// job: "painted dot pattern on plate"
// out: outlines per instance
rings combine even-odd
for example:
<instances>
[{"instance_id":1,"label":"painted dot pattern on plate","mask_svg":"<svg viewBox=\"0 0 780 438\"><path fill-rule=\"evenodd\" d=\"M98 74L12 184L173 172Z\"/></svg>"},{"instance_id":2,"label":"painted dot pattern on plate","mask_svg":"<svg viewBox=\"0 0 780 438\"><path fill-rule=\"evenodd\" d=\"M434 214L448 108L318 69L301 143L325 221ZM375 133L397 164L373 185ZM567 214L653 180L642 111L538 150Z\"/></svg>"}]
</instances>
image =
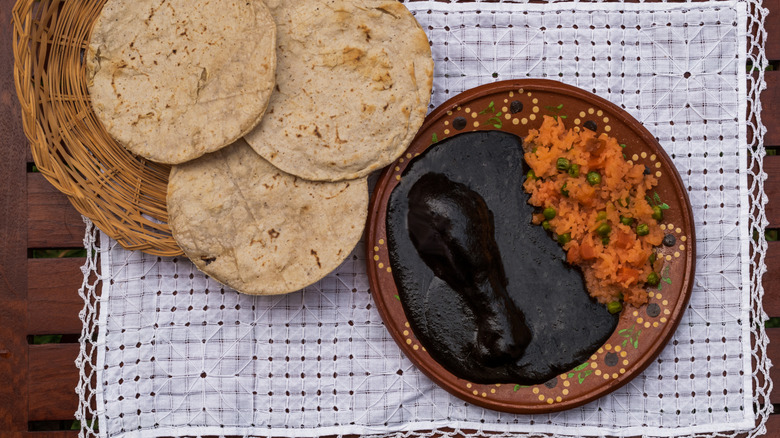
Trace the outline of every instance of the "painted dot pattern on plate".
<instances>
[{"instance_id":1,"label":"painted dot pattern on plate","mask_svg":"<svg viewBox=\"0 0 780 438\"><path fill-rule=\"evenodd\" d=\"M495 399L503 402L517 398L536 400L539 405L553 405L565 402L605 383L616 380L641 364L643 348L657 338L671 320L672 313L681 293L679 284L673 284L672 271L688 254L692 236L681 227L664 219L658 221L665 234L664 244L655 248L654 268L659 278L657 284L647 286L649 302L640 308L629 307L622 310L618 329L587 361L548 381L537 385L503 384L484 385L460 380L466 392L481 399ZM574 110L559 101L547 101L550 94L518 88L506 92L487 95L469 102L468 106L452 106L422 133L433 144L463 132L483 130L505 130L524 137L530 129L538 128L544 116L556 118L575 130L589 129L601 136L614 135L624 150L624 158L632 164L644 164L646 169L659 179L665 176L665 164L656 153L648 152L630 141L621 142L622 122L611 110L594 106L578 107ZM392 276L384 240L379 240L374 247L374 262L382 275ZM406 322L403 331L404 341L411 349L411 355L427 354ZM396 180L400 180L403 172L413 155L408 154L398 160L392 169ZM658 193L649 193L650 203L666 212L670 207ZM400 298L396 295L394 301L401 307Z\"/></svg>"}]
</instances>

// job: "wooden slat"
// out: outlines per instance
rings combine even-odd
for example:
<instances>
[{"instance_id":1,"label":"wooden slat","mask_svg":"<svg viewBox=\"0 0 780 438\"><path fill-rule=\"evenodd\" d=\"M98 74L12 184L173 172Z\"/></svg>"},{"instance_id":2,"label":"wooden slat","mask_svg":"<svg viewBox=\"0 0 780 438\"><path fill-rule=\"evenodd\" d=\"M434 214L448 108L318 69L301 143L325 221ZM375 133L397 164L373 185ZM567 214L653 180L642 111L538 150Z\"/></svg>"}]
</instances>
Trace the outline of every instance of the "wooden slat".
<instances>
[{"instance_id":1,"label":"wooden slat","mask_svg":"<svg viewBox=\"0 0 780 438\"><path fill-rule=\"evenodd\" d=\"M28 380L29 402L29 421L59 420L72 419L78 405L78 399L75 392L75 388L78 382L78 371L74 362L78 355L79 349L78 344L49 344L45 345L29 345L29 371Z\"/></svg>"},{"instance_id":2,"label":"wooden slat","mask_svg":"<svg viewBox=\"0 0 780 438\"><path fill-rule=\"evenodd\" d=\"M766 330L770 340L767 350L767 357L775 364L780 363L780 342L776 342L780 339L780 328L771 328ZM774 366L770 369L770 376L773 382L780 382L780 371L780 367ZM770 395L772 403L776 404L780 402L780 394L776 391L772 391L774 392ZM774 338L774 342L770 341Z\"/></svg>"},{"instance_id":3,"label":"wooden slat","mask_svg":"<svg viewBox=\"0 0 780 438\"><path fill-rule=\"evenodd\" d=\"M780 241L776 242L769 242L765 263L768 268L763 277L763 284L765 292L763 300L764 309L770 317L780 317L780 268ZM780 336L774 340L774 344L780 344Z\"/></svg>"},{"instance_id":4,"label":"wooden slat","mask_svg":"<svg viewBox=\"0 0 780 438\"><path fill-rule=\"evenodd\" d=\"M42 175L37 173L28 173L27 177L28 197L28 239L27 244L29 248L66 248L79 247L83 246L84 226L81 216L73 207L65 196L48 183Z\"/></svg>"},{"instance_id":5,"label":"wooden slat","mask_svg":"<svg viewBox=\"0 0 780 438\"><path fill-rule=\"evenodd\" d=\"M79 430L70 430L68 431L52 431L32 432L28 432L22 435L25 438L77 438Z\"/></svg>"},{"instance_id":6,"label":"wooden slat","mask_svg":"<svg viewBox=\"0 0 780 438\"><path fill-rule=\"evenodd\" d=\"M780 146L780 101L780 71L767 71L765 74L767 89L763 91L760 97L762 106L762 110L761 115L763 124L766 126L767 130L764 140L764 144L768 146ZM775 14L780 15L780 8Z\"/></svg>"},{"instance_id":7,"label":"wooden slat","mask_svg":"<svg viewBox=\"0 0 780 438\"><path fill-rule=\"evenodd\" d=\"M767 156L764 161L763 168L768 176L764 188L769 201L766 207L766 212L770 227L780 228L780 156Z\"/></svg>"},{"instance_id":8,"label":"wooden slat","mask_svg":"<svg viewBox=\"0 0 780 438\"><path fill-rule=\"evenodd\" d=\"M778 36L777 32L780 27L780 0L763 0L763 6L767 8L770 12L766 18L765 23L765 27L769 33L766 43L766 57L770 60L780 60L780 39Z\"/></svg>"},{"instance_id":9,"label":"wooden slat","mask_svg":"<svg viewBox=\"0 0 780 438\"><path fill-rule=\"evenodd\" d=\"M15 0L0 0L0 111L2 115L0 119L0 174L3 186L0 196L0 407L0 432L19 432L27 430L27 347L25 333L26 329L27 291L26 274L27 210L26 173L27 141L23 133L21 121L21 111L16 97L13 75L13 65L11 12Z\"/></svg>"},{"instance_id":10,"label":"wooden slat","mask_svg":"<svg viewBox=\"0 0 780 438\"><path fill-rule=\"evenodd\" d=\"M780 438L780 413L777 413L770 416L766 424L767 434L763 436L766 438Z\"/></svg>"},{"instance_id":11,"label":"wooden slat","mask_svg":"<svg viewBox=\"0 0 780 438\"><path fill-rule=\"evenodd\" d=\"M28 269L28 335L46 334L75 334L80 333L82 325L78 315L84 304L78 293L82 283L83 276L80 269L84 262L84 258L64 258L60 259L29 259L27 263Z\"/></svg>"}]
</instances>

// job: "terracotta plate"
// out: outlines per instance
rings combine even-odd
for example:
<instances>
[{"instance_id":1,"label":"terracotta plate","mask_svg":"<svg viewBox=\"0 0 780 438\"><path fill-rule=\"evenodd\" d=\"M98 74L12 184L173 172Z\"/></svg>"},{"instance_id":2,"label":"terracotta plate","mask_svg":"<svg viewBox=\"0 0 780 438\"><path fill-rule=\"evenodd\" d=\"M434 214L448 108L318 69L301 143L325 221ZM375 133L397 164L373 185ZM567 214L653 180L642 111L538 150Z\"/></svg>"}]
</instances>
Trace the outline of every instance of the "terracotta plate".
<instances>
[{"instance_id":1,"label":"terracotta plate","mask_svg":"<svg viewBox=\"0 0 780 438\"><path fill-rule=\"evenodd\" d=\"M427 375L446 390L467 401L490 409L516 413L538 413L564 410L587 403L624 385L644 370L658 355L672 336L687 305L692 288L695 256L695 237L692 213L686 190L671 161L655 139L642 125L618 107L599 97L574 87L550 80L511 80L481 86L454 97L430 114L406 154L385 170L376 186L371 206L367 241L368 271L375 302L388 329L405 354ZM501 130L525 137L530 129L540 127L543 115L557 116L574 129L590 128L617 138L625 146L626 159L648 166L658 177L657 201L668 204L661 227L666 234L674 237L674 245L658 247L662 279L659 286L648 289L650 302L641 308L626 307L613 334L588 361L542 384L531 386L511 384L476 384L457 378L432 359L411 330L398 295L389 261L385 219L388 199L410 161L432 144L460 133L479 130Z\"/></svg>"}]
</instances>

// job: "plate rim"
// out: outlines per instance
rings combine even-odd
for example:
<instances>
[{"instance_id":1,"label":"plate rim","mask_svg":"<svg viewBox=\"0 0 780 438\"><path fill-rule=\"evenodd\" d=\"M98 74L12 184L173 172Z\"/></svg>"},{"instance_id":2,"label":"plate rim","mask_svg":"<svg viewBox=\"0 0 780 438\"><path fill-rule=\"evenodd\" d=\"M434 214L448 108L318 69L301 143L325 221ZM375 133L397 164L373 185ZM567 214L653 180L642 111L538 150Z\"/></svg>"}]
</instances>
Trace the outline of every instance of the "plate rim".
<instances>
[{"instance_id":1,"label":"plate rim","mask_svg":"<svg viewBox=\"0 0 780 438\"><path fill-rule=\"evenodd\" d=\"M394 321L384 302L385 294L380 293L379 271L367 256L366 263L369 285L378 311L387 329L400 349L418 369L440 387L461 399L484 408L516 414L528 414L551 413L578 407L602 397L629 383L637 377L659 356L676 332L691 297L696 267L695 223L690 199L678 170L664 149L646 127L617 105L597 95L571 85L548 79L511 79L486 84L464 91L442 103L427 116L411 145L415 145L422 134L448 112L459 106L488 95L516 90L521 88L560 93L564 92L582 101L597 105L607 110L638 135L642 142L654 149L659 160L670 169L674 169L671 176L673 183L682 195L681 202L684 206L680 213L685 224L690 229L691 241L685 256L685 273L681 286L681 296L671 311L670 318L662 332L638 358L637 363L617 381L611 381L593 390L552 405L545 403L513 403L475 396L466 391L466 386L454 387L444 384L428 363L408 351L400 329L392 331L390 322ZM371 254L378 237L378 221L384 221L386 215L386 198L392 190L388 189L395 162L382 171L371 196L365 243L366 254ZM432 357L429 362L441 367ZM382 202L385 208L378 208Z\"/></svg>"}]
</instances>

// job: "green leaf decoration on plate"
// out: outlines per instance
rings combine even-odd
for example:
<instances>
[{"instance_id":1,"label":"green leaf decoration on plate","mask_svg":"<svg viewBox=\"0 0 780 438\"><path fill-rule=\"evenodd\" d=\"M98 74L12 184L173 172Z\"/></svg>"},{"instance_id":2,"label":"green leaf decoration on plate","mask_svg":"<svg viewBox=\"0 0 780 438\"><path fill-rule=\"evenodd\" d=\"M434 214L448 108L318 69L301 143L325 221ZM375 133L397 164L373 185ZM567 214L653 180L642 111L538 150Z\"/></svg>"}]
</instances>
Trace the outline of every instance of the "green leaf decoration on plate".
<instances>
[{"instance_id":1,"label":"green leaf decoration on plate","mask_svg":"<svg viewBox=\"0 0 780 438\"><path fill-rule=\"evenodd\" d=\"M583 371L585 372L578 373L577 378L578 376L578 383L581 384L582 384L587 377L592 374L592 370L588 369L588 370Z\"/></svg>"},{"instance_id":2,"label":"green leaf decoration on plate","mask_svg":"<svg viewBox=\"0 0 780 438\"><path fill-rule=\"evenodd\" d=\"M663 284L664 283L671 285L672 281L670 275L670 267L668 264L664 269L662 273L662 277L661 280L658 285L658 291L662 290Z\"/></svg>"},{"instance_id":3,"label":"green leaf decoration on plate","mask_svg":"<svg viewBox=\"0 0 780 438\"><path fill-rule=\"evenodd\" d=\"M590 362L586 362L576 367L570 372L567 374L567 378L574 378L575 374L577 377L578 383L582 384L588 376L592 374L593 370L588 368L591 364Z\"/></svg>"},{"instance_id":4,"label":"green leaf decoration on plate","mask_svg":"<svg viewBox=\"0 0 780 438\"><path fill-rule=\"evenodd\" d=\"M500 112L499 111L496 115L488 119L487 122L492 124L496 129L500 129L503 127L503 123L499 117L502 113Z\"/></svg>"},{"instance_id":5,"label":"green leaf decoration on plate","mask_svg":"<svg viewBox=\"0 0 780 438\"><path fill-rule=\"evenodd\" d=\"M626 347L628 344L632 345L635 349L639 349L638 341L641 334L643 330L636 330L636 323L628 329L623 329L617 332L620 336L625 338L622 343L622 347Z\"/></svg>"},{"instance_id":6,"label":"green leaf decoration on plate","mask_svg":"<svg viewBox=\"0 0 780 438\"><path fill-rule=\"evenodd\" d=\"M660 197L657 193L655 191L652 199L648 196L644 197L651 206L657 206L663 210L667 210L671 207L667 204L662 202Z\"/></svg>"},{"instance_id":7,"label":"green leaf decoration on plate","mask_svg":"<svg viewBox=\"0 0 780 438\"><path fill-rule=\"evenodd\" d=\"M491 101L486 109L484 109L478 113L481 115L489 112L495 114L495 108L494 101Z\"/></svg>"},{"instance_id":8,"label":"green leaf decoration on plate","mask_svg":"<svg viewBox=\"0 0 780 438\"><path fill-rule=\"evenodd\" d=\"M552 117L557 121L560 116L561 119L565 119L568 117L565 115L561 115L560 112L563 108L563 104L559 104L558 106L545 106L546 110L551 113Z\"/></svg>"},{"instance_id":9,"label":"green leaf decoration on plate","mask_svg":"<svg viewBox=\"0 0 780 438\"><path fill-rule=\"evenodd\" d=\"M494 128L499 129L503 128L503 123L500 117L504 113L501 111L496 112L495 104L494 101L491 101L488 106L488 107L479 112L480 115L490 113L494 115L488 119L486 123L492 124Z\"/></svg>"}]
</instances>

